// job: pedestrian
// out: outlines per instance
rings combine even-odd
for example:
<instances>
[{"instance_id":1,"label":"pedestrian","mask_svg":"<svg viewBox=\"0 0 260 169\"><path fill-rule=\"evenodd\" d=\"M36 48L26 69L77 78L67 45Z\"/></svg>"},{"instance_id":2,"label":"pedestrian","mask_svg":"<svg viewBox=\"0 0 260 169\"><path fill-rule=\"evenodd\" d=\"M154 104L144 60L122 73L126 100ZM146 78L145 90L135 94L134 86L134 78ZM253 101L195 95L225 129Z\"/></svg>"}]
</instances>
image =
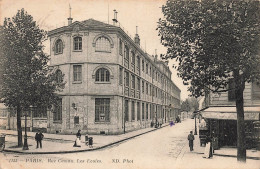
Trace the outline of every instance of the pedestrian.
<instances>
[{"instance_id":1,"label":"pedestrian","mask_svg":"<svg viewBox=\"0 0 260 169\"><path fill-rule=\"evenodd\" d=\"M79 129L76 135L76 139L74 143L74 147L81 147L81 140L80 142L81 138L81 132L80 134L81 129L80 131Z\"/></svg>"},{"instance_id":2,"label":"pedestrian","mask_svg":"<svg viewBox=\"0 0 260 169\"><path fill-rule=\"evenodd\" d=\"M193 140L195 140L194 136L192 131L190 131L190 134L188 136L189 143L190 151L193 151Z\"/></svg>"},{"instance_id":3,"label":"pedestrian","mask_svg":"<svg viewBox=\"0 0 260 169\"><path fill-rule=\"evenodd\" d=\"M38 129L36 135L35 134L35 139L37 143L37 147L35 148L39 148L39 144L40 144L40 148L42 148L42 140L44 136L40 130L41 129Z\"/></svg>"},{"instance_id":4,"label":"pedestrian","mask_svg":"<svg viewBox=\"0 0 260 169\"><path fill-rule=\"evenodd\" d=\"M203 157L205 158L209 158L213 157L213 153L212 140L211 138L207 136L206 139L206 144L204 153Z\"/></svg>"}]
</instances>

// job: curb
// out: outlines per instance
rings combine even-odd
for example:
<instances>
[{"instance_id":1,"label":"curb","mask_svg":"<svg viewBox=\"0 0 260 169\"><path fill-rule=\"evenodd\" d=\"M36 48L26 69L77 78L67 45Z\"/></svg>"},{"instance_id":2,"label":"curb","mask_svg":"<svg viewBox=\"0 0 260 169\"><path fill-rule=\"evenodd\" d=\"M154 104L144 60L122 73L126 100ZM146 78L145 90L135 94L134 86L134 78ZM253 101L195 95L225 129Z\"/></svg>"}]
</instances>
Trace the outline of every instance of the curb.
<instances>
[{"instance_id":1,"label":"curb","mask_svg":"<svg viewBox=\"0 0 260 169\"><path fill-rule=\"evenodd\" d=\"M106 145L99 147L91 149L79 150L66 151L50 152L24 152L12 150L8 150L6 149L2 152L7 152L23 154L64 154L71 153L82 152L93 151L103 149L107 147L109 147L116 144L123 142L127 140L129 140L136 137L146 134L159 129L163 128L167 126L169 126L169 124L165 125L159 128L156 128L152 130L142 133L126 138L112 143L110 143Z\"/></svg>"},{"instance_id":2,"label":"curb","mask_svg":"<svg viewBox=\"0 0 260 169\"><path fill-rule=\"evenodd\" d=\"M237 156L236 155L232 155L220 154L213 154L213 156L216 155L217 156L230 157L236 158ZM247 156L246 159L259 160L260 160L260 157L253 157ZM205 153L194 152L197 154L203 154Z\"/></svg>"}]
</instances>

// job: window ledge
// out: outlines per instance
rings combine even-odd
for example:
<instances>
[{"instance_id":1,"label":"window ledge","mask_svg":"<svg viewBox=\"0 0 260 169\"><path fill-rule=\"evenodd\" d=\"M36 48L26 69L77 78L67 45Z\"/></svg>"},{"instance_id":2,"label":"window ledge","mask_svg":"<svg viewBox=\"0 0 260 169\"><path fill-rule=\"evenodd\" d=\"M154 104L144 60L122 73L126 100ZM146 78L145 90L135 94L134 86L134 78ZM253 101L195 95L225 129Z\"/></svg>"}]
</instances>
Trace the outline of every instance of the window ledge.
<instances>
[{"instance_id":1,"label":"window ledge","mask_svg":"<svg viewBox=\"0 0 260 169\"><path fill-rule=\"evenodd\" d=\"M107 51L95 50L95 52L102 52L107 53L111 53L111 51Z\"/></svg>"},{"instance_id":2,"label":"window ledge","mask_svg":"<svg viewBox=\"0 0 260 169\"><path fill-rule=\"evenodd\" d=\"M58 124L62 124L62 121L60 120L56 120L58 121L53 121L53 123Z\"/></svg>"},{"instance_id":3,"label":"window ledge","mask_svg":"<svg viewBox=\"0 0 260 169\"><path fill-rule=\"evenodd\" d=\"M73 81L72 84L81 84L83 82L81 81Z\"/></svg>"},{"instance_id":4,"label":"window ledge","mask_svg":"<svg viewBox=\"0 0 260 169\"><path fill-rule=\"evenodd\" d=\"M82 52L82 50L73 50L73 52Z\"/></svg>"},{"instance_id":5,"label":"window ledge","mask_svg":"<svg viewBox=\"0 0 260 169\"><path fill-rule=\"evenodd\" d=\"M54 53L54 55L59 55L64 53L62 52L58 53Z\"/></svg>"},{"instance_id":6,"label":"window ledge","mask_svg":"<svg viewBox=\"0 0 260 169\"><path fill-rule=\"evenodd\" d=\"M110 121L95 121L94 124L110 124Z\"/></svg>"},{"instance_id":7,"label":"window ledge","mask_svg":"<svg viewBox=\"0 0 260 169\"><path fill-rule=\"evenodd\" d=\"M95 81L95 84L111 84L110 80L109 82L105 82Z\"/></svg>"}]
</instances>

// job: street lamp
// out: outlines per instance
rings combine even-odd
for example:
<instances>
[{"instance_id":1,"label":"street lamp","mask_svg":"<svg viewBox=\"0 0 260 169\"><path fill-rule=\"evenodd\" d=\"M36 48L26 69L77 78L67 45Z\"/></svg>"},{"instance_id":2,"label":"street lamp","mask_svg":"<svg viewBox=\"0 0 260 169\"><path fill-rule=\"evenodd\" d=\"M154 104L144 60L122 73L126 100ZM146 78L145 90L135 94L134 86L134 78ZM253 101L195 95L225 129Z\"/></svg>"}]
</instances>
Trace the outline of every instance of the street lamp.
<instances>
[{"instance_id":1,"label":"street lamp","mask_svg":"<svg viewBox=\"0 0 260 169\"><path fill-rule=\"evenodd\" d=\"M29 150L28 146L27 137L27 111L25 111L25 130L24 141L23 150ZM30 106L29 111L31 111L32 106Z\"/></svg>"},{"instance_id":2,"label":"street lamp","mask_svg":"<svg viewBox=\"0 0 260 169\"><path fill-rule=\"evenodd\" d=\"M197 135L197 129L196 120L196 116L197 114L195 112L195 130L194 135Z\"/></svg>"}]
</instances>

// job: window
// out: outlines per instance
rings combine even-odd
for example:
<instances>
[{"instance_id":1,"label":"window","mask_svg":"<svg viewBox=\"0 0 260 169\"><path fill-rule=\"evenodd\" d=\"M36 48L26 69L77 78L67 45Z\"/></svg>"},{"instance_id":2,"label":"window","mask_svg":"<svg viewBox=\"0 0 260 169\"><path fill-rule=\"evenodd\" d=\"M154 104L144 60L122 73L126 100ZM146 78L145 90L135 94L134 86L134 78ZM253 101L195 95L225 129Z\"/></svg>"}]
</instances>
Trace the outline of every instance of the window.
<instances>
[{"instance_id":1,"label":"window","mask_svg":"<svg viewBox=\"0 0 260 169\"><path fill-rule=\"evenodd\" d=\"M129 87L129 73L127 72L125 72L125 86Z\"/></svg>"},{"instance_id":2,"label":"window","mask_svg":"<svg viewBox=\"0 0 260 169\"><path fill-rule=\"evenodd\" d=\"M258 83L253 81L252 88L252 99L258 99L259 101L260 97L260 84L259 83L257 84Z\"/></svg>"},{"instance_id":3,"label":"window","mask_svg":"<svg viewBox=\"0 0 260 169\"><path fill-rule=\"evenodd\" d=\"M144 69L145 66L144 63L144 60L142 60L142 71L144 72L145 67Z\"/></svg>"},{"instance_id":4,"label":"window","mask_svg":"<svg viewBox=\"0 0 260 169\"><path fill-rule=\"evenodd\" d=\"M119 84L122 85L123 81L123 68L120 67L119 70Z\"/></svg>"},{"instance_id":5,"label":"window","mask_svg":"<svg viewBox=\"0 0 260 169\"><path fill-rule=\"evenodd\" d=\"M139 73L140 67L140 58L141 57L137 56L137 69Z\"/></svg>"},{"instance_id":6,"label":"window","mask_svg":"<svg viewBox=\"0 0 260 169\"><path fill-rule=\"evenodd\" d=\"M104 68L101 68L97 70L96 73L95 77L97 82L109 82L110 80L110 74L108 70Z\"/></svg>"},{"instance_id":7,"label":"window","mask_svg":"<svg viewBox=\"0 0 260 169\"><path fill-rule=\"evenodd\" d=\"M142 120L144 120L145 109L144 104L143 102L142 104Z\"/></svg>"},{"instance_id":8,"label":"window","mask_svg":"<svg viewBox=\"0 0 260 169\"><path fill-rule=\"evenodd\" d=\"M82 38L80 37L75 37L74 40L74 50L77 51L81 51L82 49Z\"/></svg>"},{"instance_id":9,"label":"window","mask_svg":"<svg viewBox=\"0 0 260 169\"><path fill-rule=\"evenodd\" d=\"M228 94L228 100L230 101L234 101L235 99L235 83L234 79L230 79L229 81L228 88L229 89Z\"/></svg>"},{"instance_id":10,"label":"window","mask_svg":"<svg viewBox=\"0 0 260 169\"><path fill-rule=\"evenodd\" d=\"M141 120L140 119L140 102L137 102L137 121Z\"/></svg>"},{"instance_id":11,"label":"window","mask_svg":"<svg viewBox=\"0 0 260 169\"><path fill-rule=\"evenodd\" d=\"M132 81L132 89L135 89L135 76L133 74L131 79Z\"/></svg>"},{"instance_id":12,"label":"window","mask_svg":"<svg viewBox=\"0 0 260 169\"><path fill-rule=\"evenodd\" d=\"M55 44L55 54L59 54L63 53L63 43L61 39L58 39Z\"/></svg>"},{"instance_id":13,"label":"window","mask_svg":"<svg viewBox=\"0 0 260 169\"><path fill-rule=\"evenodd\" d=\"M119 45L119 54L122 55L123 53L123 43L121 39L120 38Z\"/></svg>"},{"instance_id":14,"label":"window","mask_svg":"<svg viewBox=\"0 0 260 169\"><path fill-rule=\"evenodd\" d=\"M63 81L63 77L62 72L59 68L56 72L56 79L57 83L62 83Z\"/></svg>"},{"instance_id":15,"label":"window","mask_svg":"<svg viewBox=\"0 0 260 169\"><path fill-rule=\"evenodd\" d=\"M148 68L149 70L148 65L148 64L146 64L146 74L148 74Z\"/></svg>"},{"instance_id":16,"label":"window","mask_svg":"<svg viewBox=\"0 0 260 169\"><path fill-rule=\"evenodd\" d=\"M107 122L109 121L110 111L110 99L108 98L96 98L95 101L95 120L96 122L100 122L104 121Z\"/></svg>"},{"instance_id":17,"label":"window","mask_svg":"<svg viewBox=\"0 0 260 169\"><path fill-rule=\"evenodd\" d=\"M80 65L73 65L73 80L74 82L78 82L82 81L82 66Z\"/></svg>"},{"instance_id":18,"label":"window","mask_svg":"<svg viewBox=\"0 0 260 169\"><path fill-rule=\"evenodd\" d=\"M40 107L32 108L33 117L46 118L47 116L47 107L44 106Z\"/></svg>"},{"instance_id":19,"label":"window","mask_svg":"<svg viewBox=\"0 0 260 169\"><path fill-rule=\"evenodd\" d=\"M134 101L132 101L132 105L131 112L132 121L135 121L135 105Z\"/></svg>"},{"instance_id":20,"label":"window","mask_svg":"<svg viewBox=\"0 0 260 169\"><path fill-rule=\"evenodd\" d=\"M103 37L99 37L96 42L96 47L95 45L96 49L94 50L99 51L105 52L109 52L111 51L111 47L110 42L107 37L101 36Z\"/></svg>"},{"instance_id":21,"label":"window","mask_svg":"<svg viewBox=\"0 0 260 169\"><path fill-rule=\"evenodd\" d=\"M148 96L148 83L146 83L146 93Z\"/></svg>"},{"instance_id":22,"label":"window","mask_svg":"<svg viewBox=\"0 0 260 169\"><path fill-rule=\"evenodd\" d=\"M79 116L74 116L74 125L78 125L79 123Z\"/></svg>"},{"instance_id":23,"label":"window","mask_svg":"<svg viewBox=\"0 0 260 169\"><path fill-rule=\"evenodd\" d=\"M149 107L147 103L146 105L146 119L148 119L148 107Z\"/></svg>"},{"instance_id":24,"label":"window","mask_svg":"<svg viewBox=\"0 0 260 169\"><path fill-rule=\"evenodd\" d=\"M142 93L144 93L144 81L142 81Z\"/></svg>"},{"instance_id":25,"label":"window","mask_svg":"<svg viewBox=\"0 0 260 169\"><path fill-rule=\"evenodd\" d=\"M141 91L140 90L140 78L137 78L137 90Z\"/></svg>"},{"instance_id":26,"label":"window","mask_svg":"<svg viewBox=\"0 0 260 169\"><path fill-rule=\"evenodd\" d=\"M128 109L129 111L128 106L128 100L125 100L125 117L124 115L125 121L129 121L129 118Z\"/></svg>"},{"instance_id":27,"label":"window","mask_svg":"<svg viewBox=\"0 0 260 169\"><path fill-rule=\"evenodd\" d=\"M56 103L55 105L54 103L53 116L53 121L62 121L62 99L58 99Z\"/></svg>"},{"instance_id":28,"label":"window","mask_svg":"<svg viewBox=\"0 0 260 169\"><path fill-rule=\"evenodd\" d=\"M124 62L126 67L129 68L129 49L125 44L125 46L124 50L125 48L124 53L124 57L125 59L124 58L125 62Z\"/></svg>"},{"instance_id":29,"label":"window","mask_svg":"<svg viewBox=\"0 0 260 169\"><path fill-rule=\"evenodd\" d=\"M131 52L131 58L132 62L131 63L132 71L135 71L135 56L134 52Z\"/></svg>"}]
</instances>

